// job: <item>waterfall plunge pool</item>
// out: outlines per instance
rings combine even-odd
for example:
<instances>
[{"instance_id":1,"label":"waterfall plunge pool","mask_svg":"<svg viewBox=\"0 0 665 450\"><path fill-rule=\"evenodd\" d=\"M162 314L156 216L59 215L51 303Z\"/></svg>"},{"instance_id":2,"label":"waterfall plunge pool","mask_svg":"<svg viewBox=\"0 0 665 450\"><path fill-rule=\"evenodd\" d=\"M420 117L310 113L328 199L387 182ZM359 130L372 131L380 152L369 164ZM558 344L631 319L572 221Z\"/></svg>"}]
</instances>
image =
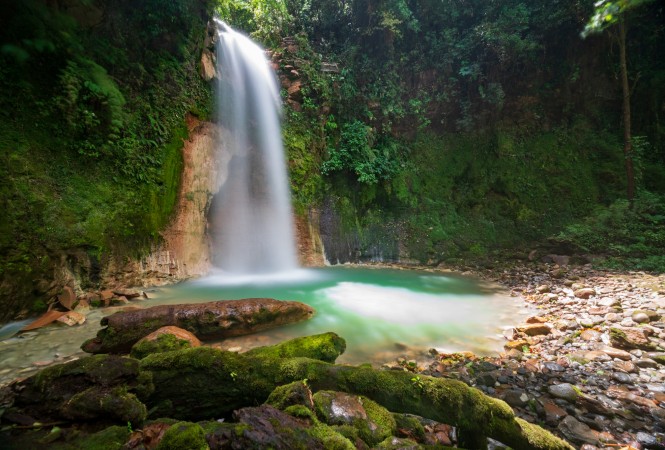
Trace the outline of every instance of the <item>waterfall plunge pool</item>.
<instances>
[{"instance_id":1,"label":"waterfall plunge pool","mask_svg":"<svg viewBox=\"0 0 665 450\"><path fill-rule=\"evenodd\" d=\"M291 338L332 331L346 339L347 349L337 362L353 364L370 363L377 366L400 358L422 360L430 348L448 352L469 351L482 355L495 354L501 351L504 339L501 334L503 328L521 323L529 312L525 304L499 288L474 279L448 273L395 269L336 266L316 269L305 269L264 277L242 277L219 274L187 283L147 290L151 298L132 302L137 306L147 307L163 304L197 303L210 301L260 297L299 301L311 305L316 311L314 317L307 321L241 337L224 340L213 345L226 350L245 351L254 347L273 344ZM0 341L0 384L31 373L53 361L65 361L69 358L84 355L79 348L83 341L96 335L101 317L111 314L110 308L90 311L85 325L69 328L54 325L22 334ZM12 330L10 324L3 329Z\"/></svg>"}]
</instances>

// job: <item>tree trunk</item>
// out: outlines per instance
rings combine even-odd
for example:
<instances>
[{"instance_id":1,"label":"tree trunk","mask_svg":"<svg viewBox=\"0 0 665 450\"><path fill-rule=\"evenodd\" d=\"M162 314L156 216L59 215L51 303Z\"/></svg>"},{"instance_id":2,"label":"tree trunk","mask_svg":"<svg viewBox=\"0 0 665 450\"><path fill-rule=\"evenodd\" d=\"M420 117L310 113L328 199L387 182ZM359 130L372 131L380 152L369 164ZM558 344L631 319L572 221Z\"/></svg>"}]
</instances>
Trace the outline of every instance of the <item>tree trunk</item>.
<instances>
[{"instance_id":1,"label":"tree trunk","mask_svg":"<svg viewBox=\"0 0 665 450\"><path fill-rule=\"evenodd\" d=\"M619 37L620 59L620 71L622 88L623 104L624 144L623 150L624 152L627 186L627 197L632 207L635 194L635 179L633 161L633 153L631 133L630 89L628 79L626 48L626 25L623 17L619 22Z\"/></svg>"}]
</instances>

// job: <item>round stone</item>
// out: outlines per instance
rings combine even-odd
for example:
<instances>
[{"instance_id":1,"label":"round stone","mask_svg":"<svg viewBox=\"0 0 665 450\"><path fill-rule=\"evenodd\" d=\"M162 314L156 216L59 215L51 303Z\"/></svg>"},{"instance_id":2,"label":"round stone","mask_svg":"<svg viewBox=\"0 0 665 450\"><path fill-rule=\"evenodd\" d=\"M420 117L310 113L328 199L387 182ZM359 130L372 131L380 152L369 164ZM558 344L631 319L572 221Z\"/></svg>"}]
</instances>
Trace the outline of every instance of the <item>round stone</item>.
<instances>
[{"instance_id":1,"label":"round stone","mask_svg":"<svg viewBox=\"0 0 665 450\"><path fill-rule=\"evenodd\" d=\"M564 383L556 385L552 385L548 387L548 391L552 396L566 400L570 402L574 402L578 398L579 394L575 387L568 383Z\"/></svg>"},{"instance_id":2,"label":"round stone","mask_svg":"<svg viewBox=\"0 0 665 450\"><path fill-rule=\"evenodd\" d=\"M646 323L650 322L650 320L649 316L645 313L641 311L637 311L632 314L631 319L636 323Z\"/></svg>"}]
</instances>

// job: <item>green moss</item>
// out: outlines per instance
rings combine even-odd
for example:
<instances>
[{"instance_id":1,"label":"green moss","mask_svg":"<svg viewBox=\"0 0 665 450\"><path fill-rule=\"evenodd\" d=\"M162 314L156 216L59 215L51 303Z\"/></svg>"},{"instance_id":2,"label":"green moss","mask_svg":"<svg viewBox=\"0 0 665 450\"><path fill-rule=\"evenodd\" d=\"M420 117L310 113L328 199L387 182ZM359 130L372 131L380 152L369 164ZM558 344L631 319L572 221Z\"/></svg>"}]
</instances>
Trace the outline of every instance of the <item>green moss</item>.
<instances>
[{"instance_id":1,"label":"green moss","mask_svg":"<svg viewBox=\"0 0 665 450\"><path fill-rule=\"evenodd\" d=\"M127 426L113 426L73 443L74 447L86 450L111 450L122 449L129 438L130 434L131 434Z\"/></svg>"},{"instance_id":2,"label":"green moss","mask_svg":"<svg viewBox=\"0 0 665 450\"><path fill-rule=\"evenodd\" d=\"M158 450L209 450L204 429L198 424L186 422L180 422L173 425L165 432L163 437L156 448Z\"/></svg>"},{"instance_id":3,"label":"green moss","mask_svg":"<svg viewBox=\"0 0 665 450\"><path fill-rule=\"evenodd\" d=\"M396 422L394 417L387 409L375 402L365 397L361 397L361 402L367 413L368 419L377 427L371 426L371 439L379 441L383 440L386 436L393 435L396 431Z\"/></svg>"},{"instance_id":4,"label":"green moss","mask_svg":"<svg viewBox=\"0 0 665 450\"><path fill-rule=\"evenodd\" d=\"M304 381L298 381L285 385L279 386L272 392L266 401L266 403L284 411L291 406L302 406L309 410L313 410L313 403L312 394Z\"/></svg>"},{"instance_id":5,"label":"green moss","mask_svg":"<svg viewBox=\"0 0 665 450\"><path fill-rule=\"evenodd\" d=\"M357 430L357 435L370 446L376 445L395 432L396 428L395 420L390 412L375 402L363 396L356 397L348 394L329 391L319 391L314 395L314 399L317 416L329 425L351 426ZM339 407L348 411L340 414L336 412Z\"/></svg>"},{"instance_id":6,"label":"green moss","mask_svg":"<svg viewBox=\"0 0 665 450\"><path fill-rule=\"evenodd\" d=\"M399 450L397 449L413 450L421 448L418 443L410 439L401 438L393 437L388 437L373 448L385 450Z\"/></svg>"},{"instance_id":7,"label":"green moss","mask_svg":"<svg viewBox=\"0 0 665 450\"><path fill-rule=\"evenodd\" d=\"M407 432L409 436L413 436L419 442L424 440L425 436L425 430L419 419L418 420L415 416L406 414L400 414L396 413L392 415L395 420L397 430L403 430Z\"/></svg>"},{"instance_id":8,"label":"green moss","mask_svg":"<svg viewBox=\"0 0 665 450\"><path fill-rule=\"evenodd\" d=\"M95 355L67 363L49 367L39 372L33 379L33 383L40 391L45 392L52 389L57 379L65 379L69 377L82 377L86 379L91 383L107 386L125 381L137 379L139 372L139 365L138 361L134 359L108 355Z\"/></svg>"},{"instance_id":9,"label":"green moss","mask_svg":"<svg viewBox=\"0 0 665 450\"><path fill-rule=\"evenodd\" d=\"M184 349L187 348L191 348L191 343L184 339L180 339L171 334L166 333L160 335L155 339L150 341L146 340L140 341L131 348L131 356L134 358L141 359L150 354L155 353L160 353Z\"/></svg>"},{"instance_id":10,"label":"green moss","mask_svg":"<svg viewBox=\"0 0 665 450\"><path fill-rule=\"evenodd\" d=\"M303 405L291 405L284 409L284 412L294 417L301 419L306 419L311 423L315 423L319 421L313 411L309 408Z\"/></svg>"},{"instance_id":11,"label":"green moss","mask_svg":"<svg viewBox=\"0 0 665 450\"><path fill-rule=\"evenodd\" d=\"M154 414L185 419L203 419L222 416L249 404L263 403L276 386L269 375L257 375L262 373L260 360L252 360L236 353L205 347L199 347L163 353L151 354L141 360L140 365L142 371L152 372L153 382L159 388L146 400L156 406Z\"/></svg>"},{"instance_id":12,"label":"green moss","mask_svg":"<svg viewBox=\"0 0 665 450\"><path fill-rule=\"evenodd\" d=\"M411 373L336 365L306 358L285 359L242 355L208 348L197 348L150 355L139 362L141 370L152 372L154 385L160 387L145 401L158 415L180 418L202 418L223 416L248 404L259 404L265 401L278 385L306 380L313 391L335 389L356 395L363 395L393 412L414 414L458 427L460 440L469 448L478 448L486 436L499 440L517 450L570 450L571 446L545 431L534 431L543 441L534 446L521 423L517 421L511 408L505 402L491 398L459 381L422 376L418 387L411 382Z\"/></svg>"},{"instance_id":13,"label":"green moss","mask_svg":"<svg viewBox=\"0 0 665 450\"><path fill-rule=\"evenodd\" d=\"M308 430L308 432L311 436L323 441L325 450L355 450L356 446L346 437L341 434L333 427L321 423L317 423Z\"/></svg>"},{"instance_id":14,"label":"green moss","mask_svg":"<svg viewBox=\"0 0 665 450\"><path fill-rule=\"evenodd\" d=\"M112 389L93 387L72 396L63 408L63 414L70 419L87 421L91 420L100 421L112 421L123 424L130 423L134 426L140 426L147 417L147 410L144 404L140 402L134 394L127 392L127 387L119 386Z\"/></svg>"},{"instance_id":15,"label":"green moss","mask_svg":"<svg viewBox=\"0 0 665 450\"><path fill-rule=\"evenodd\" d=\"M334 333L330 332L317 335L309 336L293 339L283 343L273 346L256 348L247 352L246 355L252 357L289 358L296 357L305 357L333 363L346 349L346 344L345 340Z\"/></svg>"}]
</instances>

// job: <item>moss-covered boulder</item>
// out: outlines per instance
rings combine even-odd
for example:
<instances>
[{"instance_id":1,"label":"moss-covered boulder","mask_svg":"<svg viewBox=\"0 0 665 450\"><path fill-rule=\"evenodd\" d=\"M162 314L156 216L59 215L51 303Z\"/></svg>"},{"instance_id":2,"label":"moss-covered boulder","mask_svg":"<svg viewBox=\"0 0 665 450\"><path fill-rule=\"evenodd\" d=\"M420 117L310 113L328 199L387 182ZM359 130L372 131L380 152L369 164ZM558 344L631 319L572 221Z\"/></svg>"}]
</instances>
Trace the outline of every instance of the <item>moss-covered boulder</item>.
<instances>
[{"instance_id":1,"label":"moss-covered boulder","mask_svg":"<svg viewBox=\"0 0 665 450\"><path fill-rule=\"evenodd\" d=\"M186 330L177 327L169 326L159 329L138 341L131 349L131 356L137 359L141 359L150 354L179 350L186 348L193 348L202 346L199 339L193 334Z\"/></svg>"},{"instance_id":2,"label":"moss-covered boulder","mask_svg":"<svg viewBox=\"0 0 665 450\"><path fill-rule=\"evenodd\" d=\"M149 373L139 371L139 361L130 358L106 355L97 355L50 367L27 379L15 383L6 388L14 394L12 411L42 422L52 420L90 421L116 423L140 423L146 418L146 409L135 394L148 395L154 387Z\"/></svg>"},{"instance_id":3,"label":"moss-covered boulder","mask_svg":"<svg viewBox=\"0 0 665 450\"><path fill-rule=\"evenodd\" d=\"M412 375L406 372L377 370L370 367L358 367L334 365L323 361L297 356L285 359L268 356L269 352L244 355L203 347L147 356L141 362L141 370L151 373L155 384L161 388L143 400L155 414L189 420L223 416L248 404L260 404L266 401L276 386L306 380L312 391L333 390L367 397L393 412L414 414L457 427L460 447L481 448L486 442L486 437L491 437L517 450L546 449L550 450L571 449L569 444L537 426L515 417L513 410L503 401L491 398L459 381L421 376L418 383L414 383ZM312 413L305 407L298 405L286 408L291 412L296 407L304 415Z\"/></svg>"},{"instance_id":4,"label":"moss-covered boulder","mask_svg":"<svg viewBox=\"0 0 665 450\"><path fill-rule=\"evenodd\" d=\"M327 436L318 429L317 425L294 417L269 405L263 405L259 407L250 407L241 409L235 412L233 416L238 423L234 424L218 425L212 424L208 425L208 440L211 448L227 448L258 449L271 448L277 450L324 448L332 448L324 444ZM344 440L342 436L336 436L334 430L327 430L332 440ZM347 445L335 448L354 448Z\"/></svg>"},{"instance_id":5,"label":"moss-covered boulder","mask_svg":"<svg viewBox=\"0 0 665 450\"><path fill-rule=\"evenodd\" d=\"M272 346L261 347L253 349L245 353L246 356L251 357L286 358L299 357L305 357L327 362L334 363L339 356L344 353L346 346L345 340L336 334L331 332L321 334L297 338Z\"/></svg>"},{"instance_id":6,"label":"moss-covered boulder","mask_svg":"<svg viewBox=\"0 0 665 450\"><path fill-rule=\"evenodd\" d=\"M366 397L331 391L321 391L314 394L314 400L317 416L325 423L329 425L350 425L358 431L358 436L369 445L374 446L396 432L396 423L391 413L386 409Z\"/></svg>"},{"instance_id":7,"label":"moss-covered boulder","mask_svg":"<svg viewBox=\"0 0 665 450\"><path fill-rule=\"evenodd\" d=\"M206 434L201 426L198 424L186 422L179 422L167 429L155 450L209 450L210 448L206 439Z\"/></svg>"},{"instance_id":8,"label":"moss-covered boulder","mask_svg":"<svg viewBox=\"0 0 665 450\"><path fill-rule=\"evenodd\" d=\"M652 351L657 349L657 345L649 340L649 331L647 328L639 327L628 328L612 327L609 333L611 343L613 347L626 350L637 349Z\"/></svg>"},{"instance_id":9,"label":"moss-covered boulder","mask_svg":"<svg viewBox=\"0 0 665 450\"><path fill-rule=\"evenodd\" d=\"M285 385L276 387L265 402L281 410L284 410L291 406L298 405L304 406L311 411L314 411L314 402L312 393L305 381L298 381Z\"/></svg>"},{"instance_id":10,"label":"moss-covered boulder","mask_svg":"<svg viewBox=\"0 0 665 450\"><path fill-rule=\"evenodd\" d=\"M256 349L249 354L242 355L208 347L203 347L150 355L141 361L141 369L152 374L155 384L161 387L144 400L154 408L156 416L173 417L189 420L200 420L228 415L233 411L248 405L262 404L279 384L285 384L279 382L280 365L284 360L279 355L285 353L294 357L324 355L327 359L331 358L330 348L344 349L345 345L344 340L332 332L324 334L290 340L278 345ZM294 381L290 378L286 383Z\"/></svg>"},{"instance_id":11,"label":"moss-covered boulder","mask_svg":"<svg viewBox=\"0 0 665 450\"><path fill-rule=\"evenodd\" d=\"M127 353L137 341L162 327L173 326L184 329L192 333L201 340L216 339L245 335L267 329L308 319L313 315L314 311L311 307L300 302L284 301L263 298L257 299L249 299L178 305L162 305L139 310L121 312L102 318L101 323L104 328L99 331L96 337L85 342L81 348L88 353Z\"/></svg>"},{"instance_id":12,"label":"moss-covered boulder","mask_svg":"<svg viewBox=\"0 0 665 450\"><path fill-rule=\"evenodd\" d=\"M135 394L128 392L126 386L118 386L110 388L95 386L72 396L60 409L63 417L73 421L109 421L117 423L129 423L135 426L140 425L144 422L147 416L147 410L144 404L138 400Z\"/></svg>"}]
</instances>

